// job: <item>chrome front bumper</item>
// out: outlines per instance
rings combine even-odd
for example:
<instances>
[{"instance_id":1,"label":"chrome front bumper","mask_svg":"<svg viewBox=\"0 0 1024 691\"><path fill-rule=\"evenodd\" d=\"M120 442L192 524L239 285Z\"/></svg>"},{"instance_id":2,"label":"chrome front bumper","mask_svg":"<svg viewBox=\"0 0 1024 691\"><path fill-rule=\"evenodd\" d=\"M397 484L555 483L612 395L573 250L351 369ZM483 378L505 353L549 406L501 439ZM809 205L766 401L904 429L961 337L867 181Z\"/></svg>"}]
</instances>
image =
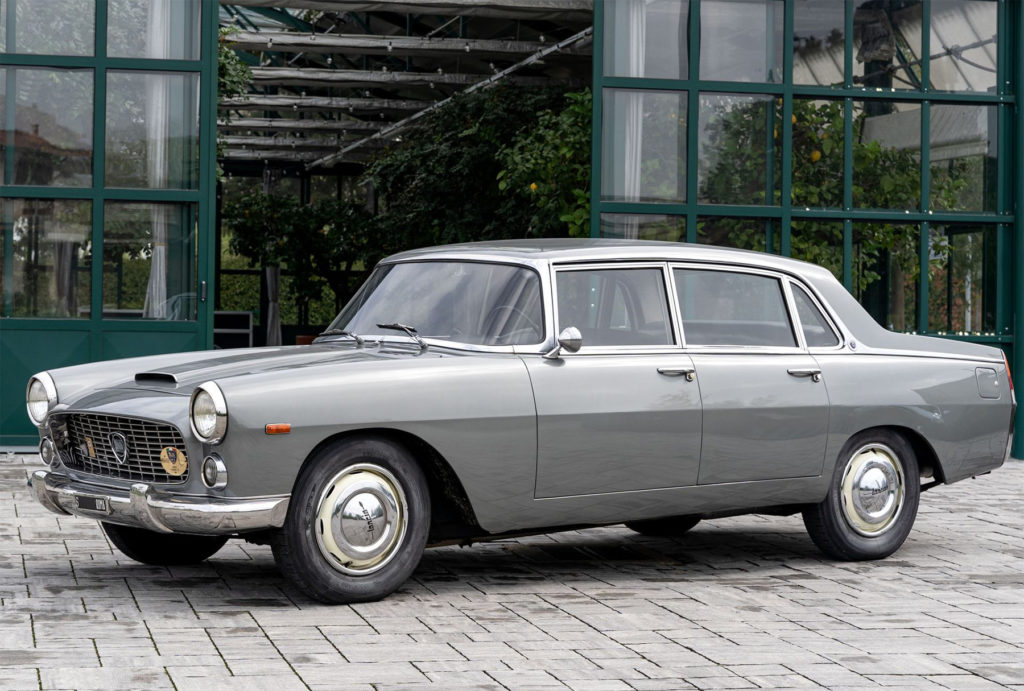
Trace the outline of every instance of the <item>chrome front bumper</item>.
<instances>
[{"instance_id":1,"label":"chrome front bumper","mask_svg":"<svg viewBox=\"0 0 1024 691\"><path fill-rule=\"evenodd\" d=\"M57 514L79 516L166 533L183 533L207 535L227 535L284 526L290 497L282 496L240 500L211 497L173 495L157 491L147 484L135 483L128 491L99 487L75 481L65 476L38 469L32 474L31 485L37 499L44 507Z\"/></svg>"}]
</instances>

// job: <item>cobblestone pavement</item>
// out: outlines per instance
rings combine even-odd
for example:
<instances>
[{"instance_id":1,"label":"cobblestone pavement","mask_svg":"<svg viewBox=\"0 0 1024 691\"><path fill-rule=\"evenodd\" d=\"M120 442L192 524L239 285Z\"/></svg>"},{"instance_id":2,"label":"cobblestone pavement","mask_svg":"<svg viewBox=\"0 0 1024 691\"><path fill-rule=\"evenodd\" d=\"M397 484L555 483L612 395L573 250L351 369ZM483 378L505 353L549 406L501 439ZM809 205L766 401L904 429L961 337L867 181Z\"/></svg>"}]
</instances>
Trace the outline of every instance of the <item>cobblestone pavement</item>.
<instances>
[{"instance_id":1,"label":"cobblestone pavement","mask_svg":"<svg viewBox=\"0 0 1024 691\"><path fill-rule=\"evenodd\" d=\"M269 550L234 540L203 566L165 569L135 564L110 547L93 521L50 514L31 499L24 481L38 462L37 456L0 456L0 689L205 689L404 688L432 683L440 687L617 689L854 688L902 687L963 690L1024 687L1024 463L1012 462L994 474L925 493L915 531L900 552L882 562L849 564L824 561L807 538L799 518L745 517L703 523L684 539L645 539L619 526L428 551L412 581L383 603L322 607L289 587L277 574Z\"/></svg>"}]
</instances>

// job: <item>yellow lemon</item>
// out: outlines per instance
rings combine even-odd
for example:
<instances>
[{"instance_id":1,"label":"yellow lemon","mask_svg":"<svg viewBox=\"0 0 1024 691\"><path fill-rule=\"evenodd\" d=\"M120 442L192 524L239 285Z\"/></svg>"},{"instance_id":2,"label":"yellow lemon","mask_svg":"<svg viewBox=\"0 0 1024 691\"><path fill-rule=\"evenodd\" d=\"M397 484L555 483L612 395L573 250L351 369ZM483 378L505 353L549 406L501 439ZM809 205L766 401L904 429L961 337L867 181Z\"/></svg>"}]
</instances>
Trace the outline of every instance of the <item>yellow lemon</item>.
<instances>
[{"instance_id":1,"label":"yellow lemon","mask_svg":"<svg viewBox=\"0 0 1024 691\"><path fill-rule=\"evenodd\" d=\"M534 192L536 191L538 187L536 183L535 182L531 182L530 187L529 185L530 190Z\"/></svg>"},{"instance_id":2,"label":"yellow lemon","mask_svg":"<svg viewBox=\"0 0 1024 691\"><path fill-rule=\"evenodd\" d=\"M817 162L821 159L822 155L821 151L817 150L814 150L811 155L810 157L812 162Z\"/></svg>"}]
</instances>

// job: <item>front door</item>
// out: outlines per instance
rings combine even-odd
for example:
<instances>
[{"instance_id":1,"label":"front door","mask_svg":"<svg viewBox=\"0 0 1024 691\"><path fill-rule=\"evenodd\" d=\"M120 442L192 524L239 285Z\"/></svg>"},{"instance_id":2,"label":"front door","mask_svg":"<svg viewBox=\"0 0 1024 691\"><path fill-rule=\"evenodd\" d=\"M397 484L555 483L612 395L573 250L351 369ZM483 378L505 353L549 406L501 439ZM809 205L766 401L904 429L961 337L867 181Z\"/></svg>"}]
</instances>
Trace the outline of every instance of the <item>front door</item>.
<instances>
[{"instance_id":1,"label":"front door","mask_svg":"<svg viewBox=\"0 0 1024 691\"><path fill-rule=\"evenodd\" d=\"M580 329L584 343L578 354L563 353L559 359L527 358L537 409L538 439L537 498L547 498L696 485L700 460L701 410L699 389L692 376L693 362L680 348L669 305L665 264L568 267L556 271L557 308L556 321L559 330L572 325Z\"/></svg>"}]
</instances>

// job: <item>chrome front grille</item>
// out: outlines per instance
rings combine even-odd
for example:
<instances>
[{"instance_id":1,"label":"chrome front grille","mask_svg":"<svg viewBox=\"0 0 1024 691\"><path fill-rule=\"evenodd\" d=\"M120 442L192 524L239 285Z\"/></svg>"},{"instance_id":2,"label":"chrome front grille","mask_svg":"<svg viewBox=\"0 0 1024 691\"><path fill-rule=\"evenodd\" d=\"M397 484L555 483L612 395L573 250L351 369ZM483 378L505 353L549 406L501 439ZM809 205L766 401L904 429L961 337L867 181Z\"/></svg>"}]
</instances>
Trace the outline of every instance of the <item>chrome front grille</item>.
<instances>
[{"instance_id":1,"label":"chrome front grille","mask_svg":"<svg viewBox=\"0 0 1024 691\"><path fill-rule=\"evenodd\" d=\"M153 483L181 483L187 480L188 470L181 476L171 475L164 470L161 461L161 451L169 446L184 454L185 444L180 432L172 425L128 417L98 414L71 413L65 419L68 436L67 454L62 454L69 468L92 474ZM119 462L115 455L111 438L116 433L122 434L127 442L127 454L123 462Z\"/></svg>"}]
</instances>

